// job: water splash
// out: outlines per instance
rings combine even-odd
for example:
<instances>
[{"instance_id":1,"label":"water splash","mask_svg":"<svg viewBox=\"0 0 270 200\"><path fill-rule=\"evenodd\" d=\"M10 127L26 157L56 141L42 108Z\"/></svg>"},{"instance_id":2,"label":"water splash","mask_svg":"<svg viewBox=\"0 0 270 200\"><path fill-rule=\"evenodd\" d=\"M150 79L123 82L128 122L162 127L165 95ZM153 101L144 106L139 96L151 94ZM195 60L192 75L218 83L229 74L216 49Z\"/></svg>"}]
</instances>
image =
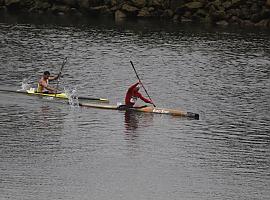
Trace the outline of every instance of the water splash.
<instances>
[{"instance_id":1,"label":"water splash","mask_svg":"<svg viewBox=\"0 0 270 200\"><path fill-rule=\"evenodd\" d=\"M73 108L75 108L79 107L79 102L77 93L77 89L75 87L74 89L64 88L65 93L67 96L69 101L69 105Z\"/></svg>"},{"instance_id":2,"label":"water splash","mask_svg":"<svg viewBox=\"0 0 270 200\"><path fill-rule=\"evenodd\" d=\"M30 89L31 87L31 85L29 83L29 78L24 78L21 83L21 89L18 90L23 91L25 91Z\"/></svg>"}]
</instances>

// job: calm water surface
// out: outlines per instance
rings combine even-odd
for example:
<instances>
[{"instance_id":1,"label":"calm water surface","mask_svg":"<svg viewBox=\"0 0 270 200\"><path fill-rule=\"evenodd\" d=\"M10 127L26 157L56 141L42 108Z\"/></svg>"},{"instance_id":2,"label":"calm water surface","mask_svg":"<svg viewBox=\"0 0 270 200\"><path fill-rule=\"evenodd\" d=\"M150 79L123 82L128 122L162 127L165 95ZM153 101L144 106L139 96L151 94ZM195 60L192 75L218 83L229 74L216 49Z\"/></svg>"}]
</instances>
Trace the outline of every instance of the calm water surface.
<instances>
[{"instance_id":1,"label":"calm water surface","mask_svg":"<svg viewBox=\"0 0 270 200\"><path fill-rule=\"evenodd\" d=\"M133 61L147 89L158 107L178 108L200 114L200 120L189 120L177 117L72 107L62 102L26 96L12 93L0 92L0 199L41 200L53 199L100 200L106 199L125 200L151 199L170 200L174 199L193 200L223 199L240 200L254 199L261 200L270 199L270 46L270 32L265 30L214 28L191 25L180 25L157 22L134 22L92 21L61 18L55 19L2 17L0 21L0 89L20 89L23 82L33 86L44 70L49 70L53 73L57 73L65 56L69 58L64 70L64 76L61 80L61 86L70 90L76 89L80 96L88 96L109 98L112 104L123 101L127 87L137 80L129 61Z\"/></svg>"}]
</instances>

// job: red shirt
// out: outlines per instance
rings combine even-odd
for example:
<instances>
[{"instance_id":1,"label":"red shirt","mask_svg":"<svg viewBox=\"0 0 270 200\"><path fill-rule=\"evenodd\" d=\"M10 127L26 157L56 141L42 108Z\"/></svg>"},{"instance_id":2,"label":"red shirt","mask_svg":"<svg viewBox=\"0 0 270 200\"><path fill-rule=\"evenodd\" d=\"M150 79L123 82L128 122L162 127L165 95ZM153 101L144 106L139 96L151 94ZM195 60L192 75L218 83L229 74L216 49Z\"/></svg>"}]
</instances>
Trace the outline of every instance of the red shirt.
<instances>
[{"instance_id":1,"label":"red shirt","mask_svg":"<svg viewBox=\"0 0 270 200\"><path fill-rule=\"evenodd\" d=\"M137 91L136 86L140 83L135 83L135 84L131 86L128 90L126 94L125 100L125 104L128 106L133 106L135 103L137 99L138 98L139 98L145 102L148 103L152 103L151 101L143 97L142 94Z\"/></svg>"}]
</instances>

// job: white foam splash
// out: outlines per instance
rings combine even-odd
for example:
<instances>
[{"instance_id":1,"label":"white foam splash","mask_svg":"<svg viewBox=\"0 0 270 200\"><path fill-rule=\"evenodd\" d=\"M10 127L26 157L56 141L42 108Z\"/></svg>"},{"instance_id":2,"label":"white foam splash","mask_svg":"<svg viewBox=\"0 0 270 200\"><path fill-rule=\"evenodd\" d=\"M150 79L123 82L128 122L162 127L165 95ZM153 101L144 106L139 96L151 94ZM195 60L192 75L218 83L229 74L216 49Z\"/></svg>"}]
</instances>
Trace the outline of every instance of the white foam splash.
<instances>
[{"instance_id":1,"label":"white foam splash","mask_svg":"<svg viewBox=\"0 0 270 200\"><path fill-rule=\"evenodd\" d=\"M25 78L22 80L21 87L20 91L25 91L30 89L31 87L31 85L29 83L29 79L27 78Z\"/></svg>"},{"instance_id":2,"label":"white foam splash","mask_svg":"<svg viewBox=\"0 0 270 200\"><path fill-rule=\"evenodd\" d=\"M65 93L67 96L69 101L69 105L74 108L79 107L79 102L77 93L77 89L75 87L74 89L64 88Z\"/></svg>"}]
</instances>

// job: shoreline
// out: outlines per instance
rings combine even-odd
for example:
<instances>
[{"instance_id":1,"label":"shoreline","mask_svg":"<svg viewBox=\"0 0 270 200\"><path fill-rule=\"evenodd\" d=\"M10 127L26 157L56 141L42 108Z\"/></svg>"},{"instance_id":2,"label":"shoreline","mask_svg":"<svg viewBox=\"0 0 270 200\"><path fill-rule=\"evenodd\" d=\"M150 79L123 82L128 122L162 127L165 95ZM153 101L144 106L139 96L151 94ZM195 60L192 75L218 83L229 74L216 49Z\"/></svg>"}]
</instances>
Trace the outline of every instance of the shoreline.
<instances>
[{"instance_id":1,"label":"shoreline","mask_svg":"<svg viewBox=\"0 0 270 200\"><path fill-rule=\"evenodd\" d=\"M222 26L229 26L231 25L270 28L270 0L228 0L224 1L220 0L140 0L86 0L59 0L55 1L47 0L0 0L0 13L10 13L14 14L19 13L34 13L39 15L50 14L58 16L68 15L77 16L97 17L104 16L109 17L117 21L128 19L159 19L177 22L192 22Z\"/></svg>"}]
</instances>

